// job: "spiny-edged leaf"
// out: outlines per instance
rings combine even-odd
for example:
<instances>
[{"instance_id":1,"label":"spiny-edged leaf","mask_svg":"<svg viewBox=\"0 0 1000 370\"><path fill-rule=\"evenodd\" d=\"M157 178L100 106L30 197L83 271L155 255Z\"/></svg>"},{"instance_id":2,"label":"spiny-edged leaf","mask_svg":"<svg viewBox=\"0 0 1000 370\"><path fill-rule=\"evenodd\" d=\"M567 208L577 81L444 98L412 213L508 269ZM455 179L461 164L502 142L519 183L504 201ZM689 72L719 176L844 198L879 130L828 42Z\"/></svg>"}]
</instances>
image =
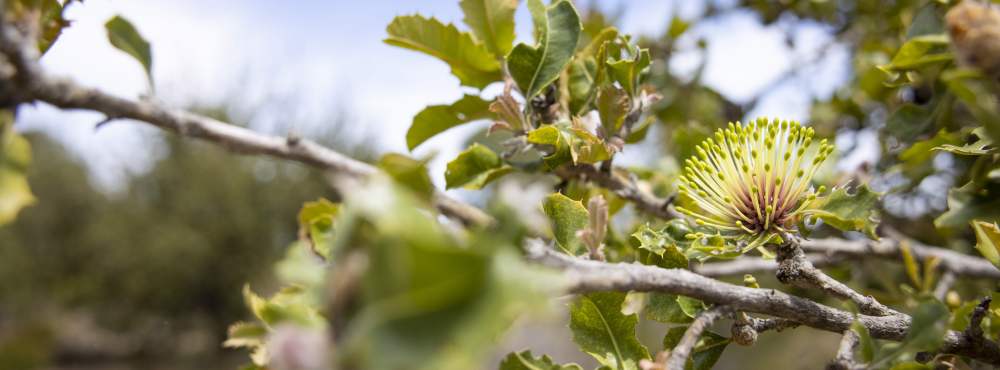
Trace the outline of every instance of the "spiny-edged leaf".
<instances>
[{"instance_id":1,"label":"spiny-edged leaf","mask_svg":"<svg viewBox=\"0 0 1000 370\"><path fill-rule=\"evenodd\" d=\"M152 69L152 57L150 44L142 37L134 26L127 20L120 16L115 16L105 24L108 40L115 47L131 56L141 63L145 71L151 86L153 85Z\"/></svg>"},{"instance_id":2,"label":"spiny-edged leaf","mask_svg":"<svg viewBox=\"0 0 1000 370\"><path fill-rule=\"evenodd\" d=\"M245 285L243 291L244 299L253 314L262 322L269 327L284 323L291 323L311 327L318 327L325 325L325 321L320 315L301 287L290 286L284 288L268 299L262 298L250 289L249 285Z\"/></svg>"},{"instance_id":3,"label":"spiny-edged leaf","mask_svg":"<svg viewBox=\"0 0 1000 370\"><path fill-rule=\"evenodd\" d=\"M706 308L705 304L701 301L697 299L692 298L685 296L677 296L677 302L682 312L690 318L694 318L702 311Z\"/></svg>"},{"instance_id":4,"label":"spiny-edged leaf","mask_svg":"<svg viewBox=\"0 0 1000 370\"><path fill-rule=\"evenodd\" d=\"M610 137L619 133L626 117L630 111L631 103L628 92L613 85L606 85L599 90L597 97L597 109L606 137Z\"/></svg>"},{"instance_id":5,"label":"spiny-edged leaf","mask_svg":"<svg viewBox=\"0 0 1000 370\"><path fill-rule=\"evenodd\" d=\"M991 182L981 187L973 181L961 187L949 189L947 198L948 210L935 219L934 223L937 228L952 229L966 227L973 219L988 220L995 220L1000 218L1000 197L995 196L1000 193L1000 185Z\"/></svg>"},{"instance_id":6,"label":"spiny-edged leaf","mask_svg":"<svg viewBox=\"0 0 1000 370\"><path fill-rule=\"evenodd\" d=\"M648 319L664 323L691 323L692 317L686 314L678 301L678 296L664 293L652 292L648 294L644 312Z\"/></svg>"},{"instance_id":7,"label":"spiny-edged leaf","mask_svg":"<svg viewBox=\"0 0 1000 370\"><path fill-rule=\"evenodd\" d=\"M619 292L601 292L580 295L570 308L570 328L573 333L573 339L583 351L594 357L601 364L618 370L638 369L638 362L642 359L649 359L648 350L636 338L635 330L638 319L637 315L624 315L620 310L627 294Z\"/></svg>"},{"instance_id":8,"label":"spiny-edged leaf","mask_svg":"<svg viewBox=\"0 0 1000 370\"><path fill-rule=\"evenodd\" d=\"M639 249L649 252L647 259L642 261L645 264L655 265L665 268L679 268L686 269L689 263L687 258L679 249L674 239L663 230L654 230L647 225L643 225L631 236L640 242Z\"/></svg>"},{"instance_id":9,"label":"spiny-edged leaf","mask_svg":"<svg viewBox=\"0 0 1000 370\"><path fill-rule=\"evenodd\" d=\"M527 142L539 145L549 150L549 154L543 158L546 167L553 169L565 163L580 163L593 164L610 158L610 153L601 139L581 127L563 123L547 125L527 133Z\"/></svg>"},{"instance_id":10,"label":"spiny-edged leaf","mask_svg":"<svg viewBox=\"0 0 1000 370\"><path fill-rule=\"evenodd\" d=\"M519 353L513 352L506 356L501 362L499 366L499 370L583 370L578 364L572 364L562 365L554 363L550 357L546 355L537 358L533 356L530 351L524 351Z\"/></svg>"},{"instance_id":11,"label":"spiny-edged leaf","mask_svg":"<svg viewBox=\"0 0 1000 370\"><path fill-rule=\"evenodd\" d=\"M451 71L460 81L462 85L478 88L482 88L491 83L501 79L500 64L484 46L473 39L472 35L466 32L461 32L452 24L444 24L434 18L426 18L420 15L397 16L387 28L388 37L383 41L388 44L425 53L435 57L445 62L451 67Z\"/></svg>"},{"instance_id":12,"label":"spiny-edged leaf","mask_svg":"<svg viewBox=\"0 0 1000 370\"><path fill-rule=\"evenodd\" d=\"M931 64L949 61L954 57L947 51L948 39L947 35L941 34L932 34L915 37L909 40L901 46L899 50L890 62L884 65L878 66L878 68L892 75L897 72L916 69Z\"/></svg>"},{"instance_id":13,"label":"spiny-edged leaf","mask_svg":"<svg viewBox=\"0 0 1000 370\"><path fill-rule=\"evenodd\" d=\"M607 61L608 72L612 80L619 83L622 87L630 96L634 97L638 96L642 74L651 63L651 58L648 50L633 48L634 55L620 59Z\"/></svg>"},{"instance_id":14,"label":"spiny-edged leaf","mask_svg":"<svg viewBox=\"0 0 1000 370\"><path fill-rule=\"evenodd\" d=\"M27 140L13 130L13 114L7 110L0 110L0 226L12 221L22 209L34 203L35 198L30 189L26 173L31 160L31 148Z\"/></svg>"},{"instance_id":15,"label":"spiny-edged leaf","mask_svg":"<svg viewBox=\"0 0 1000 370\"><path fill-rule=\"evenodd\" d=\"M512 47L515 36L514 25L514 14L518 4L518 0L461 0L460 4L465 16L463 20L486 47L498 58L502 58L509 52Z\"/></svg>"},{"instance_id":16,"label":"spiny-edged leaf","mask_svg":"<svg viewBox=\"0 0 1000 370\"><path fill-rule=\"evenodd\" d=\"M986 222L977 220L972 222L972 227L975 232L977 242L976 245L977 250L988 260L995 265L1000 267L1000 229L996 222Z\"/></svg>"},{"instance_id":17,"label":"spiny-edged leaf","mask_svg":"<svg viewBox=\"0 0 1000 370\"><path fill-rule=\"evenodd\" d=\"M339 206L323 198L321 198L316 201L305 202L298 215L300 235L307 236L310 246L314 251L325 259L329 259L332 245L334 241L334 221L339 211Z\"/></svg>"},{"instance_id":18,"label":"spiny-edged leaf","mask_svg":"<svg viewBox=\"0 0 1000 370\"><path fill-rule=\"evenodd\" d=\"M393 153L388 153L381 158L378 163L378 167L382 169L400 184L410 189L417 195L425 200L429 200L432 196L435 190L434 185L428 173L425 160L417 160L401 154Z\"/></svg>"},{"instance_id":19,"label":"spiny-edged leaf","mask_svg":"<svg viewBox=\"0 0 1000 370\"><path fill-rule=\"evenodd\" d=\"M504 164L501 158L494 152L481 144L475 143L453 160L447 164L445 176L447 189L462 187L469 189L480 189L492 181L510 172L513 168Z\"/></svg>"},{"instance_id":20,"label":"spiny-edged leaf","mask_svg":"<svg viewBox=\"0 0 1000 370\"><path fill-rule=\"evenodd\" d=\"M943 144L934 148L936 150L940 150L961 155L984 155L996 152L996 148L993 144L993 140L988 137L984 127L978 127L971 132L978 139L971 143L963 145Z\"/></svg>"},{"instance_id":21,"label":"spiny-edged leaf","mask_svg":"<svg viewBox=\"0 0 1000 370\"><path fill-rule=\"evenodd\" d=\"M425 141L434 136L449 129L472 121L495 118L494 114L490 110L490 102L486 101L475 95L467 95L450 105L435 105L426 107L415 116L406 136L408 149L412 150Z\"/></svg>"},{"instance_id":22,"label":"spiny-edged leaf","mask_svg":"<svg viewBox=\"0 0 1000 370\"><path fill-rule=\"evenodd\" d=\"M580 115L590 108L590 104L594 99L599 89L607 78L605 76L605 63L603 63L603 53L606 43L617 38L618 32L615 27L607 27L600 32L585 48L576 54L569 66L567 76L569 80L568 84L570 96L570 112L576 115Z\"/></svg>"},{"instance_id":23,"label":"spiny-edged leaf","mask_svg":"<svg viewBox=\"0 0 1000 370\"><path fill-rule=\"evenodd\" d=\"M265 337L268 333L267 328L257 323L241 322L237 322L229 326L228 331L228 338L222 345L228 348L251 347L262 345Z\"/></svg>"},{"instance_id":24,"label":"spiny-edged leaf","mask_svg":"<svg viewBox=\"0 0 1000 370\"><path fill-rule=\"evenodd\" d=\"M961 142L961 135L956 132L948 132L942 129L936 135L931 138L914 143L908 148L900 153L898 157L901 163L899 167L907 177L914 179L921 178L929 174L934 169L931 165L932 159L939 153L935 151L939 149L943 146L950 146Z\"/></svg>"},{"instance_id":25,"label":"spiny-edged leaf","mask_svg":"<svg viewBox=\"0 0 1000 370\"><path fill-rule=\"evenodd\" d=\"M859 336L859 343L858 348L861 354L860 359L866 363L873 361L875 353L875 347L874 342L867 327L865 327L860 321L856 320L852 322L851 329Z\"/></svg>"},{"instance_id":26,"label":"spiny-edged leaf","mask_svg":"<svg viewBox=\"0 0 1000 370\"><path fill-rule=\"evenodd\" d=\"M866 185L861 185L855 189L853 194L849 193L847 189L842 187L835 189L827 196L817 199L817 209L809 210L810 214L821 219L826 223L838 229L845 231L862 231L871 238L876 239L875 229L878 223L876 209L880 194L873 191Z\"/></svg>"},{"instance_id":27,"label":"spiny-edged leaf","mask_svg":"<svg viewBox=\"0 0 1000 370\"><path fill-rule=\"evenodd\" d=\"M569 254L574 255L577 253L581 244L577 235L578 231L583 229L588 225L589 213L580 201L571 199L560 193L554 193L545 198L543 205L544 211L552 222L554 236L559 246Z\"/></svg>"},{"instance_id":28,"label":"spiny-edged leaf","mask_svg":"<svg viewBox=\"0 0 1000 370\"><path fill-rule=\"evenodd\" d=\"M690 359L692 365L691 370L710 370L719 359L731 340L711 331L705 331L698 343L693 350Z\"/></svg>"},{"instance_id":29,"label":"spiny-edged leaf","mask_svg":"<svg viewBox=\"0 0 1000 370\"><path fill-rule=\"evenodd\" d=\"M939 348L943 342L945 334L948 328L949 310L943 303L933 299L929 299L920 303L917 307L912 316L912 320L910 329L903 344L906 348L919 351L933 350Z\"/></svg>"},{"instance_id":30,"label":"spiny-edged leaf","mask_svg":"<svg viewBox=\"0 0 1000 370\"><path fill-rule=\"evenodd\" d=\"M534 47L523 43L516 45L507 56L507 61L509 72L526 98L530 99L539 93L547 86L557 79L572 57L576 47L582 27L577 12L570 1L561 0L545 9L543 13L539 9L543 7L540 0L528 0L529 7L532 11L538 37L537 43Z\"/></svg>"}]
</instances>

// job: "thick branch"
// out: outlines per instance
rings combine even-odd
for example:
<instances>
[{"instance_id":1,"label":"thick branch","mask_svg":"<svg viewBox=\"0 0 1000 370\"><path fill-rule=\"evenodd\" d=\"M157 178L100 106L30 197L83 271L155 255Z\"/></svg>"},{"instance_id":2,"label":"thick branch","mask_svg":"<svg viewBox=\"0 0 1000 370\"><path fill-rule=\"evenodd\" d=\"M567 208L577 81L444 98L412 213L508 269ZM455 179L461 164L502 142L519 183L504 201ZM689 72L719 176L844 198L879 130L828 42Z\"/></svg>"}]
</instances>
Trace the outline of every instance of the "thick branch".
<instances>
[{"instance_id":1,"label":"thick branch","mask_svg":"<svg viewBox=\"0 0 1000 370\"><path fill-rule=\"evenodd\" d=\"M857 364L854 358L854 349L858 346L860 339L857 333L852 330L846 330L840 342L838 350L835 359L828 364L826 368L828 370L850 370L863 369L864 367Z\"/></svg>"},{"instance_id":2,"label":"thick branch","mask_svg":"<svg viewBox=\"0 0 1000 370\"><path fill-rule=\"evenodd\" d=\"M865 314L880 316L896 315L899 313L883 305L872 297L863 295L824 273L809 262L796 242L787 242L778 247L777 254L777 259L779 266L775 276L783 283L798 286L804 288L818 288L829 294L841 299L850 300L857 304L860 311Z\"/></svg>"},{"instance_id":3,"label":"thick branch","mask_svg":"<svg viewBox=\"0 0 1000 370\"><path fill-rule=\"evenodd\" d=\"M701 312L688 327L678 344L672 349L666 363L666 370L683 370L691 353L701 336L703 332L717 320L722 317L733 312L731 308L723 305L714 307L708 310Z\"/></svg>"},{"instance_id":4,"label":"thick branch","mask_svg":"<svg viewBox=\"0 0 1000 370\"><path fill-rule=\"evenodd\" d=\"M309 140L265 135L247 129L181 110L170 109L154 101L138 101L116 97L95 89L82 86L68 79L54 78L45 74L37 63L37 52L25 42L14 28L0 23L0 49L17 71L14 81L0 81L17 85L19 94L13 98L19 101L42 101L64 109L85 109L103 113L109 117L135 119L184 136L217 143L234 152L245 154L261 154L299 162L329 171L340 177L355 179L365 178L378 171L373 166L356 160ZM436 206L442 213L467 225L486 225L492 223L492 218L477 208L457 201L438 191L434 197Z\"/></svg>"},{"instance_id":5,"label":"thick branch","mask_svg":"<svg viewBox=\"0 0 1000 370\"><path fill-rule=\"evenodd\" d=\"M563 271L568 291L578 293L601 291L629 291L660 292L691 297L710 303L730 306L733 310L764 314L794 321L813 328L840 333L848 330L855 319L854 314L771 289L754 289L721 282L683 269L664 269L653 266L624 263L611 263L583 260L555 252L541 243L528 243L528 255L531 260ZM942 352L968 356L1000 367L1000 347L989 341L976 344L968 340L960 332L950 331L945 335ZM911 318L903 314L888 316L859 315L858 320L869 329L874 338L899 341L905 338L911 323Z\"/></svg>"}]
</instances>

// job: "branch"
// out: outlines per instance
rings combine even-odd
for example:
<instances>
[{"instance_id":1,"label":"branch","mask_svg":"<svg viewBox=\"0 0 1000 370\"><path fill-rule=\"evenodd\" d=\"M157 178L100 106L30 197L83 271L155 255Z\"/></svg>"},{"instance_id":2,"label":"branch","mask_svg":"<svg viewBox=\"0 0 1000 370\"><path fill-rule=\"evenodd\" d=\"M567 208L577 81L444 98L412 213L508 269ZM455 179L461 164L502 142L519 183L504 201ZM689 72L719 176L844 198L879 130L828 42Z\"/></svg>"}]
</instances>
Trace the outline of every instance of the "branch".
<instances>
[{"instance_id":1,"label":"branch","mask_svg":"<svg viewBox=\"0 0 1000 370\"><path fill-rule=\"evenodd\" d=\"M777 254L778 268L776 272L777 279L783 283L806 288L816 287L831 295L844 300L850 300L857 304L860 311L866 314L880 316L895 315L899 313L883 305L872 297L863 295L824 273L809 262L797 242L791 241L778 246Z\"/></svg>"},{"instance_id":2,"label":"branch","mask_svg":"<svg viewBox=\"0 0 1000 370\"><path fill-rule=\"evenodd\" d=\"M864 367L857 364L854 358L854 349L858 346L860 339L857 333L852 330L845 331L841 340L839 346L835 359L825 367L828 370L851 370L864 369Z\"/></svg>"},{"instance_id":3,"label":"branch","mask_svg":"<svg viewBox=\"0 0 1000 370\"><path fill-rule=\"evenodd\" d=\"M692 270L702 275L712 277L716 277L740 275L757 272L777 271L778 267L778 263L774 260L765 259L758 256L746 256L727 261L710 263L698 264L692 266ZM830 256L819 254L808 254L804 257L816 267L821 267L833 265L845 260L842 256Z\"/></svg>"},{"instance_id":4,"label":"branch","mask_svg":"<svg viewBox=\"0 0 1000 370\"><path fill-rule=\"evenodd\" d=\"M666 363L666 370L684 370L687 361L693 349L699 340L703 332L717 320L722 317L733 312L731 308L723 305L714 307L708 310L701 312L693 321L683 335L680 341L671 351Z\"/></svg>"},{"instance_id":5,"label":"branch","mask_svg":"<svg viewBox=\"0 0 1000 370\"><path fill-rule=\"evenodd\" d=\"M611 191L616 195L633 203L637 209L662 219L680 218L681 214L672 208L673 197L665 198L660 198L639 188L635 181L613 171L602 171L592 165L567 165L557 170L556 175L564 179L574 179L592 183Z\"/></svg>"},{"instance_id":6,"label":"branch","mask_svg":"<svg viewBox=\"0 0 1000 370\"><path fill-rule=\"evenodd\" d=\"M236 153L266 155L298 162L332 172L341 179L357 180L367 178L378 171L375 167L349 157L309 140L265 135L247 129L181 110L169 109L156 102L146 100L138 101L112 96L97 89L81 86L68 79L56 78L46 75L37 62L38 54L31 43L25 41L14 27L0 22L0 51L17 71L12 81L1 81L0 85L11 83L17 86L19 94L13 98L21 102L42 101L64 109L85 109L103 113L109 117L126 118L144 122L183 136L214 142ZM436 191L434 198L435 207L443 214L460 221L467 226L492 224L492 218L477 208L452 199L440 191Z\"/></svg>"},{"instance_id":7,"label":"branch","mask_svg":"<svg viewBox=\"0 0 1000 370\"><path fill-rule=\"evenodd\" d=\"M901 260L902 256L899 246L900 241L895 239L901 239L905 237L893 235L894 239L884 238L880 241L860 240L849 240L834 238L804 240L799 243L801 250L810 253L821 253L830 256L840 256L857 259L873 257L896 260ZM958 276L996 279L1000 279L1000 270L989 262L984 259L964 254L944 248L929 246L907 239L908 245L914 257L919 261L923 261L931 257L936 257L940 260L939 268L945 271L950 271Z\"/></svg>"},{"instance_id":8,"label":"branch","mask_svg":"<svg viewBox=\"0 0 1000 370\"><path fill-rule=\"evenodd\" d=\"M727 305L734 310L764 314L800 323L813 328L839 333L848 330L855 319L854 314L771 289L758 289L739 286L719 281L683 269L663 269L658 267L627 263L612 263L583 260L553 251L538 240L526 245L528 258L533 261L562 271L566 282L566 290L575 293L603 291L624 291L659 292L691 297L713 304ZM945 336L941 351L970 357L1000 367L1000 347L990 341L984 341L978 344L968 340L960 332L948 331ZM859 315L857 319L868 328L874 338L897 341L904 340L911 324L911 318L904 314L886 316Z\"/></svg>"}]
</instances>

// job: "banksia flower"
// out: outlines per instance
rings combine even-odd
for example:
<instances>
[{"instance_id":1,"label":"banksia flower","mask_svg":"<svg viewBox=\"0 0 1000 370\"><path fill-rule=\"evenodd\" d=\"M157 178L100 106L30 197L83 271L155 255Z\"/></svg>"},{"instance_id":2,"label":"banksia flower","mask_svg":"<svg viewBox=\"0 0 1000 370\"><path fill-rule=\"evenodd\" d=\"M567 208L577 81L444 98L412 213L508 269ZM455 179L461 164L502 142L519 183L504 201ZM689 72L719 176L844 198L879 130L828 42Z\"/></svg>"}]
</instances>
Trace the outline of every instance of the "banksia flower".
<instances>
[{"instance_id":1,"label":"banksia flower","mask_svg":"<svg viewBox=\"0 0 1000 370\"><path fill-rule=\"evenodd\" d=\"M680 194L691 200L691 208L677 207L679 211L693 219L698 225L718 231L722 236L743 241L743 252L761 246L775 236L791 231L813 207L818 193L824 192L824 188L814 189L810 180L835 147L824 139L813 149L814 130L793 121L759 119L744 126L731 123L697 146L697 156L686 160L679 187ZM692 234L693 239L701 234Z\"/></svg>"}]
</instances>

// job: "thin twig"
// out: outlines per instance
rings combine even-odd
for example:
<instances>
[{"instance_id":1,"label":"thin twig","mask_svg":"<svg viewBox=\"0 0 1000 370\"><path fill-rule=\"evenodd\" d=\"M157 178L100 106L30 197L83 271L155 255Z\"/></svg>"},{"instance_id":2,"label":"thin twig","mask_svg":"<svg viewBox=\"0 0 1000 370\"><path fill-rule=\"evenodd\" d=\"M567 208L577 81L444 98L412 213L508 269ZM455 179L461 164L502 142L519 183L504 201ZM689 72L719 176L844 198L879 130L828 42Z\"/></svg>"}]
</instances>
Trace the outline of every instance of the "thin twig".
<instances>
[{"instance_id":1,"label":"thin twig","mask_svg":"<svg viewBox=\"0 0 1000 370\"><path fill-rule=\"evenodd\" d=\"M666 370L684 370L686 363L703 332L717 320L733 312L732 307L724 306L717 306L702 312L696 317L686 330L678 344L672 349L665 365Z\"/></svg>"},{"instance_id":2,"label":"thin twig","mask_svg":"<svg viewBox=\"0 0 1000 370\"><path fill-rule=\"evenodd\" d=\"M855 291L846 285L827 275L817 268L806 258L802 250L795 241L789 241L779 246L777 252L778 268L776 272L777 279L783 283L805 288L818 288L835 297L855 302L862 313L878 316L898 315L898 312L887 307L880 303L872 297L863 295Z\"/></svg>"},{"instance_id":3,"label":"thin twig","mask_svg":"<svg viewBox=\"0 0 1000 370\"><path fill-rule=\"evenodd\" d=\"M765 259L758 256L744 256L728 261L698 264L692 266L692 270L702 275L713 277L732 276L740 275L757 272L777 271L778 267L778 263L774 260ZM804 257L816 267L823 267L838 264L846 259L841 256L830 256L819 254L808 254Z\"/></svg>"},{"instance_id":4,"label":"thin twig","mask_svg":"<svg viewBox=\"0 0 1000 370\"><path fill-rule=\"evenodd\" d=\"M799 243L801 249L808 253L820 253L835 256L844 256L850 258L880 258L900 261L902 257L899 240L906 240L913 256L919 261L923 261L931 257L935 257L940 261L939 268L945 271L951 271L961 277L970 277L1000 279L1000 270L985 259L960 253L955 251L943 248L930 246L908 239L901 235L890 235L892 238L883 238L879 241L863 240L851 240L831 238L804 240Z\"/></svg>"},{"instance_id":5,"label":"thin twig","mask_svg":"<svg viewBox=\"0 0 1000 370\"><path fill-rule=\"evenodd\" d=\"M671 219L681 217L680 213L672 208L673 197L660 198L639 188L633 180L615 171L605 172L592 165L582 165L565 166L557 170L555 174L564 179L575 179L592 183L611 191L616 195L633 203L637 209L662 219Z\"/></svg>"},{"instance_id":6,"label":"thin twig","mask_svg":"<svg viewBox=\"0 0 1000 370\"><path fill-rule=\"evenodd\" d=\"M840 342L836 356L826 367L827 370L853 370L862 369L865 368L857 363L854 357L854 350L860 344L860 339L857 333L852 330L846 330Z\"/></svg>"},{"instance_id":7,"label":"thin twig","mask_svg":"<svg viewBox=\"0 0 1000 370\"><path fill-rule=\"evenodd\" d=\"M956 281L956 274L952 271L949 270L944 272L940 279L935 287L933 294L936 299L943 301L947 298L946 297L948 292L953 286Z\"/></svg>"}]
</instances>

